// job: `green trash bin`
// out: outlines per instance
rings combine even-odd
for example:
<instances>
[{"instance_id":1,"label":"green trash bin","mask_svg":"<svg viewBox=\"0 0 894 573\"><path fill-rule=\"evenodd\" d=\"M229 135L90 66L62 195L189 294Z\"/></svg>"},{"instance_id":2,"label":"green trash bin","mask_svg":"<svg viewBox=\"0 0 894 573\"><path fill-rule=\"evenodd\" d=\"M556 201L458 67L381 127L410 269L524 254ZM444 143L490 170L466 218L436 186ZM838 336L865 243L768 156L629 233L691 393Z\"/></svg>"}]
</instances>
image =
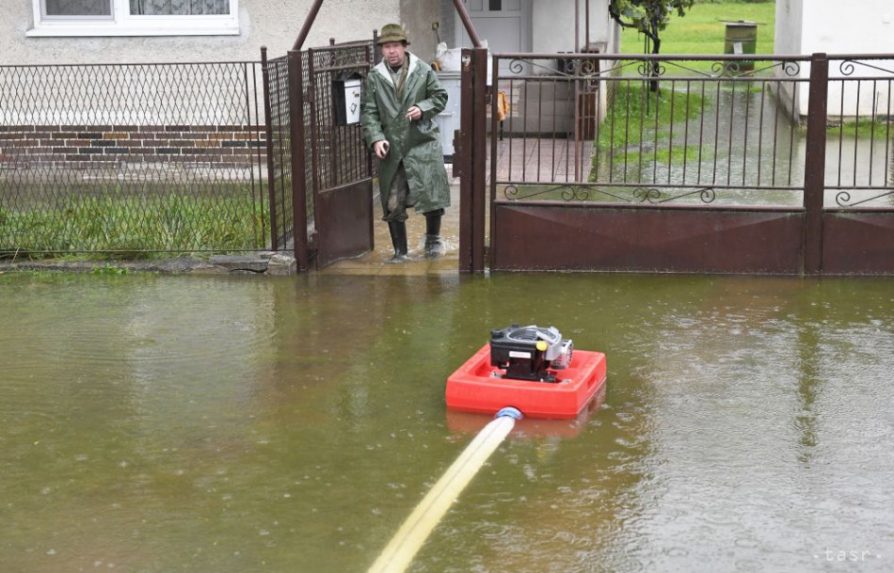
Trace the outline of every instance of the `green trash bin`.
<instances>
[{"instance_id":1,"label":"green trash bin","mask_svg":"<svg viewBox=\"0 0 894 573\"><path fill-rule=\"evenodd\" d=\"M755 54L757 35L757 23L742 20L735 22L726 22L725 45L724 53L734 55ZM741 72L751 72L754 68L754 61L737 61L737 66L727 65L727 71L730 72L737 70Z\"/></svg>"}]
</instances>

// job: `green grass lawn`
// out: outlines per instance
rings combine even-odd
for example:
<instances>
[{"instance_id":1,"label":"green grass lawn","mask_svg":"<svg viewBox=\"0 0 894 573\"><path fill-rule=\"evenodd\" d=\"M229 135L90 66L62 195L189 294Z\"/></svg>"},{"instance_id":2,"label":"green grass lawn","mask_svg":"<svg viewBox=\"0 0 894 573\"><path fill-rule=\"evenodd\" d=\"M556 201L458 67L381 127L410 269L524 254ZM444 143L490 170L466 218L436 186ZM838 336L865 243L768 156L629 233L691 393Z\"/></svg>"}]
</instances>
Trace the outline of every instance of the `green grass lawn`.
<instances>
[{"instance_id":1,"label":"green grass lawn","mask_svg":"<svg viewBox=\"0 0 894 573\"><path fill-rule=\"evenodd\" d=\"M758 23L756 54L773 54L773 48L775 13L775 2L751 3L724 1L726 2L696 4L682 17L673 14L667 27L661 34L661 53L670 55L677 54L724 54L725 27L724 20L746 20ZM643 36L631 29L624 29L621 38L621 53L643 53Z\"/></svg>"},{"instance_id":2,"label":"green grass lawn","mask_svg":"<svg viewBox=\"0 0 894 573\"><path fill-rule=\"evenodd\" d=\"M268 215L259 203L252 201L245 189L237 184L218 187L216 196L197 196L194 189L174 189L159 185L145 185L136 192L128 193L100 185L81 193L74 192L75 187L66 195L49 204L38 203L19 209L0 209L0 258L23 257L40 258L79 253L85 258L155 258L211 250L222 252L252 250L264 245L269 227Z\"/></svg>"}]
</instances>

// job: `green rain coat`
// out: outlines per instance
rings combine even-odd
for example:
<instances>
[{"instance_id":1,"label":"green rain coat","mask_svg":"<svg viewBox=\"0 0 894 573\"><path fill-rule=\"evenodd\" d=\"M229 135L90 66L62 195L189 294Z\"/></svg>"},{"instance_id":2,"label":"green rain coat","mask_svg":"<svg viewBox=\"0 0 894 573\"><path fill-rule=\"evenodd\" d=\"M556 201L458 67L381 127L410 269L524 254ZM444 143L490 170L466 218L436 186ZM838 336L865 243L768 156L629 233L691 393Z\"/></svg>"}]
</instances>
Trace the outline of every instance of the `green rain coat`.
<instances>
[{"instance_id":1,"label":"green rain coat","mask_svg":"<svg viewBox=\"0 0 894 573\"><path fill-rule=\"evenodd\" d=\"M398 100L393 81L384 61L375 66L368 75L362 99L361 120L367 145L371 148L375 142L387 139L390 145L388 155L380 162L379 185L383 208L386 213L393 180L401 162L404 166L409 188L408 204L415 204L416 211L423 213L447 207L450 203L450 193L439 136L439 129L432 119L445 108L448 98L446 90L441 87L432 68L408 51L409 65L402 99ZM419 120L411 121L405 117L408 109L415 105L424 113Z\"/></svg>"}]
</instances>

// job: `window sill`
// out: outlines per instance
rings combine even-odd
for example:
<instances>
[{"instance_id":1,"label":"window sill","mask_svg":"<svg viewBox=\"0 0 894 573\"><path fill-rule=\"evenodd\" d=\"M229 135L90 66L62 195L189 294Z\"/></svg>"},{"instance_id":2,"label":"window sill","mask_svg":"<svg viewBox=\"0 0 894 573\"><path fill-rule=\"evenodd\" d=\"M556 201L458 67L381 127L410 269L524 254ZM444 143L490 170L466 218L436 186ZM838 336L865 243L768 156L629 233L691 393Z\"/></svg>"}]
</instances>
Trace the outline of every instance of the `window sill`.
<instances>
[{"instance_id":1,"label":"window sill","mask_svg":"<svg viewBox=\"0 0 894 573\"><path fill-rule=\"evenodd\" d=\"M134 37L157 36L224 36L239 35L240 31L237 22L230 21L225 23L221 22L204 25L198 25L194 23L175 22L169 22L164 25L153 25L121 24L112 22L106 23L42 23L27 31L25 35L29 37Z\"/></svg>"}]
</instances>

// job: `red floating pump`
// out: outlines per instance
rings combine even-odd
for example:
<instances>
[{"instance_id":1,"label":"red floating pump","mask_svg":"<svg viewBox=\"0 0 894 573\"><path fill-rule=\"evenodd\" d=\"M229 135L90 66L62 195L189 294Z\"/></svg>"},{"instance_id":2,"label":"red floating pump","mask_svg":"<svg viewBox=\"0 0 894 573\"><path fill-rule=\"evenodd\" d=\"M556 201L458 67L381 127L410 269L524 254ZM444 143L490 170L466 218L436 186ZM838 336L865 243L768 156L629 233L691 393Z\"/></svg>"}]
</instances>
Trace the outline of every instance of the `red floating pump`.
<instances>
[{"instance_id":1,"label":"red floating pump","mask_svg":"<svg viewBox=\"0 0 894 573\"><path fill-rule=\"evenodd\" d=\"M505 406L516 407L527 417L561 419L574 418L604 385L606 377L606 363L604 353L574 350L571 339L564 339L555 327L544 328L532 325L526 326L513 326L491 331L491 341L477 352L447 379L446 398L448 408L462 411L493 414Z\"/></svg>"}]
</instances>

